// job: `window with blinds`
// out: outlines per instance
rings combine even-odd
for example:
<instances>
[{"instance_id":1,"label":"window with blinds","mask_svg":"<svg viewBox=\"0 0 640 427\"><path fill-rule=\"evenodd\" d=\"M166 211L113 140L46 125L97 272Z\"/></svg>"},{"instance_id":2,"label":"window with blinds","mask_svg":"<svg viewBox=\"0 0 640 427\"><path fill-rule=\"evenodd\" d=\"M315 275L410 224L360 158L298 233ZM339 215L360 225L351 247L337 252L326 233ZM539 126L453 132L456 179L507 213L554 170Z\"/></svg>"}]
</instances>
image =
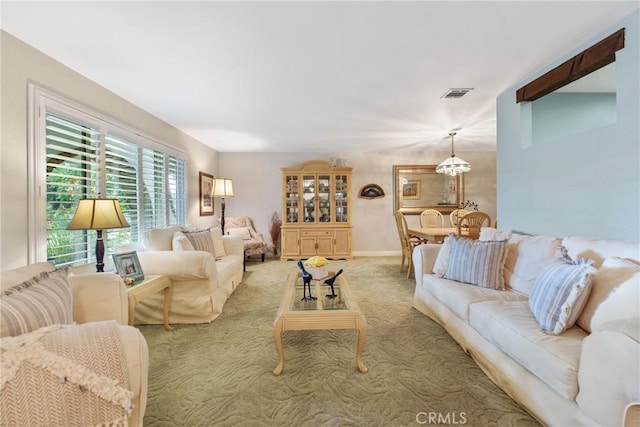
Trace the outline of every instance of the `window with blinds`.
<instances>
[{"instance_id":1,"label":"window with blinds","mask_svg":"<svg viewBox=\"0 0 640 427\"><path fill-rule=\"evenodd\" d=\"M118 199L124 214L131 227L104 231L103 235L108 253L124 243L141 240L145 230L186 222L185 175L185 160L140 142L137 135L128 138L110 131L108 126L97 125L93 127L79 120L47 111L45 116L46 152L46 185L47 259L57 265L79 265L95 261L95 231L66 230L80 199L102 197Z\"/></svg>"}]
</instances>

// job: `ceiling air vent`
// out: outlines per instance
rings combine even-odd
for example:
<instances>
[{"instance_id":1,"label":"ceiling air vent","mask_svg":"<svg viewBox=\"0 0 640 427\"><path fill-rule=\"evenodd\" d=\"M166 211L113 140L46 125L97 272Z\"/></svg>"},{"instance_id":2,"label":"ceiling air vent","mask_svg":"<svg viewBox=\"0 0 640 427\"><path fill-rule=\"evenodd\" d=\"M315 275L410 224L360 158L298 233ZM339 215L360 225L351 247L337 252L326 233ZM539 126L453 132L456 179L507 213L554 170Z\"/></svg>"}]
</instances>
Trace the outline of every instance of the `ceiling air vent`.
<instances>
[{"instance_id":1,"label":"ceiling air vent","mask_svg":"<svg viewBox=\"0 0 640 427\"><path fill-rule=\"evenodd\" d=\"M458 99L462 97L472 90L474 89L472 88L451 88L440 98L445 99Z\"/></svg>"}]
</instances>

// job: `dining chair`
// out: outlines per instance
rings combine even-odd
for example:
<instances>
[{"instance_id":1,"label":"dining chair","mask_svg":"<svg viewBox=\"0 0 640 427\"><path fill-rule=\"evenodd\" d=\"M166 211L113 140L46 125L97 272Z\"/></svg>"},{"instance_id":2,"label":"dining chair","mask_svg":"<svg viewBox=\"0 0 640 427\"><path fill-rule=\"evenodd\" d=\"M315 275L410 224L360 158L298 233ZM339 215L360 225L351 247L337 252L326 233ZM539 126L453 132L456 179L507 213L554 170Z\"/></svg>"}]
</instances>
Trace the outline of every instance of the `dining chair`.
<instances>
[{"instance_id":1,"label":"dining chair","mask_svg":"<svg viewBox=\"0 0 640 427\"><path fill-rule=\"evenodd\" d=\"M434 209L426 209L420 213L420 224L422 228L440 228L444 227L444 221L443 216L438 210Z\"/></svg>"},{"instance_id":2,"label":"dining chair","mask_svg":"<svg viewBox=\"0 0 640 427\"><path fill-rule=\"evenodd\" d=\"M420 213L420 222L421 228L445 228L444 218L441 212L435 209L426 209ZM442 243L443 238L436 238L432 241L435 243Z\"/></svg>"},{"instance_id":3,"label":"dining chair","mask_svg":"<svg viewBox=\"0 0 640 427\"><path fill-rule=\"evenodd\" d=\"M396 211L394 215L402 249L402 257L400 271L402 272L406 260L408 260L407 278L409 278L413 267L412 260L412 256L413 248L424 242L416 237L410 237L408 233L408 228L406 220L404 216L400 211Z\"/></svg>"},{"instance_id":4,"label":"dining chair","mask_svg":"<svg viewBox=\"0 0 640 427\"><path fill-rule=\"evenodd\" d=\"M476 240L479 238L481 226L491 226L491 220L489 215L483 212L472 212L465 215L459 219L457 227L459 236L464 236Z\"/></svg>"},{"instance_id":5,"label":"dining chair","mask_svg":"<svg viewBox=\"0 0 640 427\"><path fill-rule=\"evenodd\" d=\"M456 209L451 212L449 216L450 224L451 228L457 228L458 224L460 218L469 213L470 212L463 209Z\"/></svg>"}]
</instances>

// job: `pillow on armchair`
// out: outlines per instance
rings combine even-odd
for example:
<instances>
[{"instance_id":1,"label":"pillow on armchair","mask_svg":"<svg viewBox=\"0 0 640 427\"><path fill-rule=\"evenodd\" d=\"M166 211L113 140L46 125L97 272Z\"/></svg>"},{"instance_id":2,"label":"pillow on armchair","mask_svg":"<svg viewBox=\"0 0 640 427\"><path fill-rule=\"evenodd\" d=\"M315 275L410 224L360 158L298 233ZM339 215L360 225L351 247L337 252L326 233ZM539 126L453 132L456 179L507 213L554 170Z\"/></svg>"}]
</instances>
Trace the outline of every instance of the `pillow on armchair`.
<instances>
[{"instance_id":1,"label":"pillow on armchair","mask_svg":"<svg viewBox=\"0 0 640 427\"><path fill-rule=\"evenodd\" d=\"M0 294L0 323L1 327L0 336L15 336L30 332L45 326L56 324L73 324L73 296L71 287L68 281L69 267L49 272L43 272L22 283L7 289Z\"/></svg>"},{"instance_id":2,"label":"pillow on armchair","mask_svg":"<svg viewBox=\"0 0 640 427\"><path fill-rule=\"evenodd\" d=\"M253 237L251 231L248 227L240 227L236 228L229 228L226 230L226 234L229 235L236 235L240 236L244 240L249 240Z\"/></svg>"}]
</instances>

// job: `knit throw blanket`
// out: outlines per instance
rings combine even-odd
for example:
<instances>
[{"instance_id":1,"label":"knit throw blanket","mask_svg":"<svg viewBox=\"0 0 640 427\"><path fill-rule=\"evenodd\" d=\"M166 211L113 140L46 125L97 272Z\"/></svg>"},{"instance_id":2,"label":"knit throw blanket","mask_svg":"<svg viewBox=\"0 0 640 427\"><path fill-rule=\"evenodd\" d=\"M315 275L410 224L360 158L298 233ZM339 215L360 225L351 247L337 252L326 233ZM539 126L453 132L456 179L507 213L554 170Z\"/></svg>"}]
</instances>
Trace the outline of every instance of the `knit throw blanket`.
<instances>
[{"instance_id":1,"label":"knit throw blanket","mask_svg":"<svg viewBox=\"0 0 640 427\"><path fill-rule=\"evenodd\" d=\"M81 325L52 325L27 334L14 337L0 338L0 426L74 426L79 425L126 426L132 409L132 394L128 389L128 373L123 344L115 321L89 323Z\"/></svg>"}]
</instances>

